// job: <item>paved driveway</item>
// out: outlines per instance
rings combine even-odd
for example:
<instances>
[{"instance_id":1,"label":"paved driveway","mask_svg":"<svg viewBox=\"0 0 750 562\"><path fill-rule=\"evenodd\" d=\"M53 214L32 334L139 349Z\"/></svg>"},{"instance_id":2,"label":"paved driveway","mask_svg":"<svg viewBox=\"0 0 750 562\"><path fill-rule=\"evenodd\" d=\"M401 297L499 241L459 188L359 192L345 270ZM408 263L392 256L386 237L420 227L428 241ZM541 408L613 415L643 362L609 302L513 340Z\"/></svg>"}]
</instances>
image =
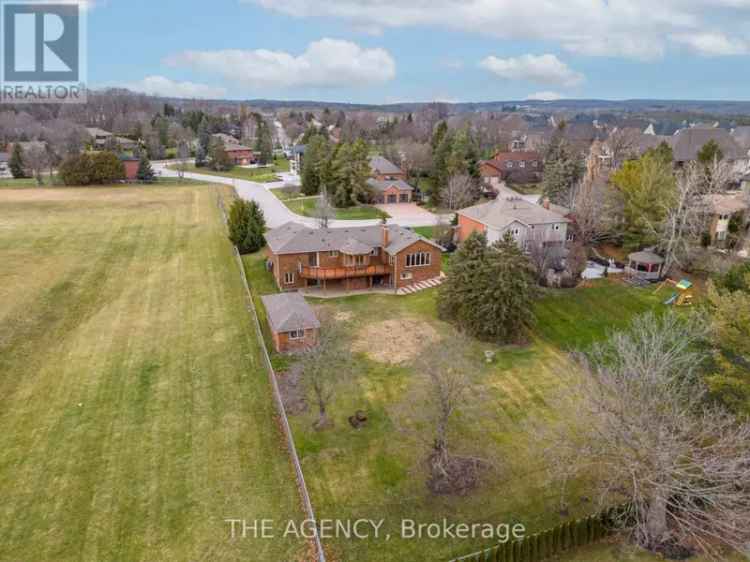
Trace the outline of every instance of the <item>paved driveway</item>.
<instances>
[{"instance_id":1,"label":"paved driveway","mask_svg":"<svg viewBox=\"0 0 750 562\"><path fill-rule=\"evenodd\" d=\"M389 214L392 218L391 222L404 226L431 226L439 223L440 217L413 203L402 203L398 204L388 204L376 205L377 208Z\"/></svg>"},{"instance_id":2,"label":"paved driveway","mask_svg":"<svg viewBox=\"0 0 750 562\"><path fill-rule=\"evenodd\" d=\"M239 196L247 200L255 200L262 208L269 228L275 228L292 221L314 228L319 227L316 219L299 215L289 210L269 189L278 188L294 179L288 176L285 181L268 184L212 175L188 172L184 176L189 179L193 179L222 184L233 185ZM414 212L410 215L404 211L397 217L390 219L388 223L411 227L420 226L427 226L437 224L438 217L414 205L405 204L401 205L386 205L382 207L415 207L420 213ZM381 224L378 219L371 220L335 220L329 221L329 227L346 227L367 226ZM160 171L163 176L174 177L178 175L176 171L168 169L166 163L154 163L154 168Z\"/></svg>"}]
</instances>

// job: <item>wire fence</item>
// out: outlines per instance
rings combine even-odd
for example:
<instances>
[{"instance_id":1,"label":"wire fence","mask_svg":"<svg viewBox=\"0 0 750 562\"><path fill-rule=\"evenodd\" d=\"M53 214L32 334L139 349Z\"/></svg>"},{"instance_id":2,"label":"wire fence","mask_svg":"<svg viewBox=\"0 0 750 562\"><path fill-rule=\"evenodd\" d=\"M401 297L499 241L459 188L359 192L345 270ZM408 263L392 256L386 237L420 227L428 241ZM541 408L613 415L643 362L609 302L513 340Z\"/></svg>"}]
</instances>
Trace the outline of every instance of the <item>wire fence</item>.
<instances>
[{"instance_id":1,"label":"wire fence","mask_svg":"<svg viewBox=\"0 0 750 562\"><path fill-rule=\"evenodd\" d=\"M304 476L296 449L291 429L281 395L277 380L263 336L260 323L241 257L237 247L233 245L233 251L240 273L246 295L247 307L255 326L256 336L260 345L273 393L274 401L281 424L290 457L295 471L298 487L306 516L309 521L317 522L305 481ZM315 535L313 539L318 556L318 562L327 562L316 525ZM217 198L217 204L221 212L224 225L228 226L228 219L221 194Z\"/></svg>"}]
</instances>

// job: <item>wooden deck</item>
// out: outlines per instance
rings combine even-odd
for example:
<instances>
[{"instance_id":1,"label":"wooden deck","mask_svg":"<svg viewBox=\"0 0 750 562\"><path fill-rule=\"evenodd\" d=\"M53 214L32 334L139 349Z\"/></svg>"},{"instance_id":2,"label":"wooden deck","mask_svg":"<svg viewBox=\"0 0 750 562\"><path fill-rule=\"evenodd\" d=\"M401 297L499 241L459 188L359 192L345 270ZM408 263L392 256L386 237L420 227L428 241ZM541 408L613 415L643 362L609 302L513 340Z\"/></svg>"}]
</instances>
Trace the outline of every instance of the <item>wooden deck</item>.
<instances>
[{"instance_id":1,"label":"wooden deck","mask_svg":"<svg viewBox=\"0 0 750 562\"><path fill-rule=\"evenodd\" d=\"M333 268L319 268L303 266L300 271L300 276L305 279L328 280L354 278L387 275L392 274L392 267L388 265L370 265L366 266L339 267Z\"/></svg>"}]
</instances>

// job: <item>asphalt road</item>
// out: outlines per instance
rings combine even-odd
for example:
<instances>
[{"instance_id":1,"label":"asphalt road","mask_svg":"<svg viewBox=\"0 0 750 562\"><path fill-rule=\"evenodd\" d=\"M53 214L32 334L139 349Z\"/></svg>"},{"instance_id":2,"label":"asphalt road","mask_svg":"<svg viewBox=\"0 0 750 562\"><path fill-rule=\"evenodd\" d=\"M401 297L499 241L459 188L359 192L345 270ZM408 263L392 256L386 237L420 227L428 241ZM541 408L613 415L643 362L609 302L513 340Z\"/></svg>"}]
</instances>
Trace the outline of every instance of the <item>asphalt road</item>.
<instances>
[{"instance_id":1,"label":"asphalt road","mask_svg":"<svg viewBox=\"0 0 750 562\"><path fill-rule=\"evenodd\" d=\"M292 176L287 176L286 181L274 183L260 183L238 179L212 175L187 172L184 177L203 181L233 185L239 196L247 200L254 200L260 205L264 213L268 228L275 228L291 221L315 228L319 226L316 219L299 215L289 210L270 190L274 188L279 188L286 184L291 182ZM424 216L405 218L397 222L389 218L389 223L407 227L431 226L438 223L439 217L431 213ZM329 220L329 227L350 227L376 225L381 223L376 219L371 220ZM160 171L163 176L177 177L177 172L168 169L166 163L154 163L154 168Z\"/></svg>"}]
</instances>

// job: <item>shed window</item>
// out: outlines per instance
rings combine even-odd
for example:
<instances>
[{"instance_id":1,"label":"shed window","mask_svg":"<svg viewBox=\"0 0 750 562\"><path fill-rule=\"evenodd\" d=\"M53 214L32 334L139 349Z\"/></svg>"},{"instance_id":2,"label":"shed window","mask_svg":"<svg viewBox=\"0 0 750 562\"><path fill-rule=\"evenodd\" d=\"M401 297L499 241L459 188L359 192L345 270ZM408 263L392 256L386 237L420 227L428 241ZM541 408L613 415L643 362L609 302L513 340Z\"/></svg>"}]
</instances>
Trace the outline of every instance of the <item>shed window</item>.
<instances>
[{"instance_id":1,"label":"shed window","mask_svg":"<svg viewBox=\"0 0 750 562\"><path fill-rule=\"evenodd\" d=\"M290 340L296 340L303 339L304 337L304 330L294 330L287 333Z\"/></svg>"},{"instance_id":2,"label":"shed window","mask_svg":"<svg viewBox=\"0 0 750 562\"><path fill-rule=\"evenodd\" d=\"M288 285L290 284L294 284L295 280L295 274L292 272L286 272L284 275L284 283Z\"/></svg>"}]
</instances>

